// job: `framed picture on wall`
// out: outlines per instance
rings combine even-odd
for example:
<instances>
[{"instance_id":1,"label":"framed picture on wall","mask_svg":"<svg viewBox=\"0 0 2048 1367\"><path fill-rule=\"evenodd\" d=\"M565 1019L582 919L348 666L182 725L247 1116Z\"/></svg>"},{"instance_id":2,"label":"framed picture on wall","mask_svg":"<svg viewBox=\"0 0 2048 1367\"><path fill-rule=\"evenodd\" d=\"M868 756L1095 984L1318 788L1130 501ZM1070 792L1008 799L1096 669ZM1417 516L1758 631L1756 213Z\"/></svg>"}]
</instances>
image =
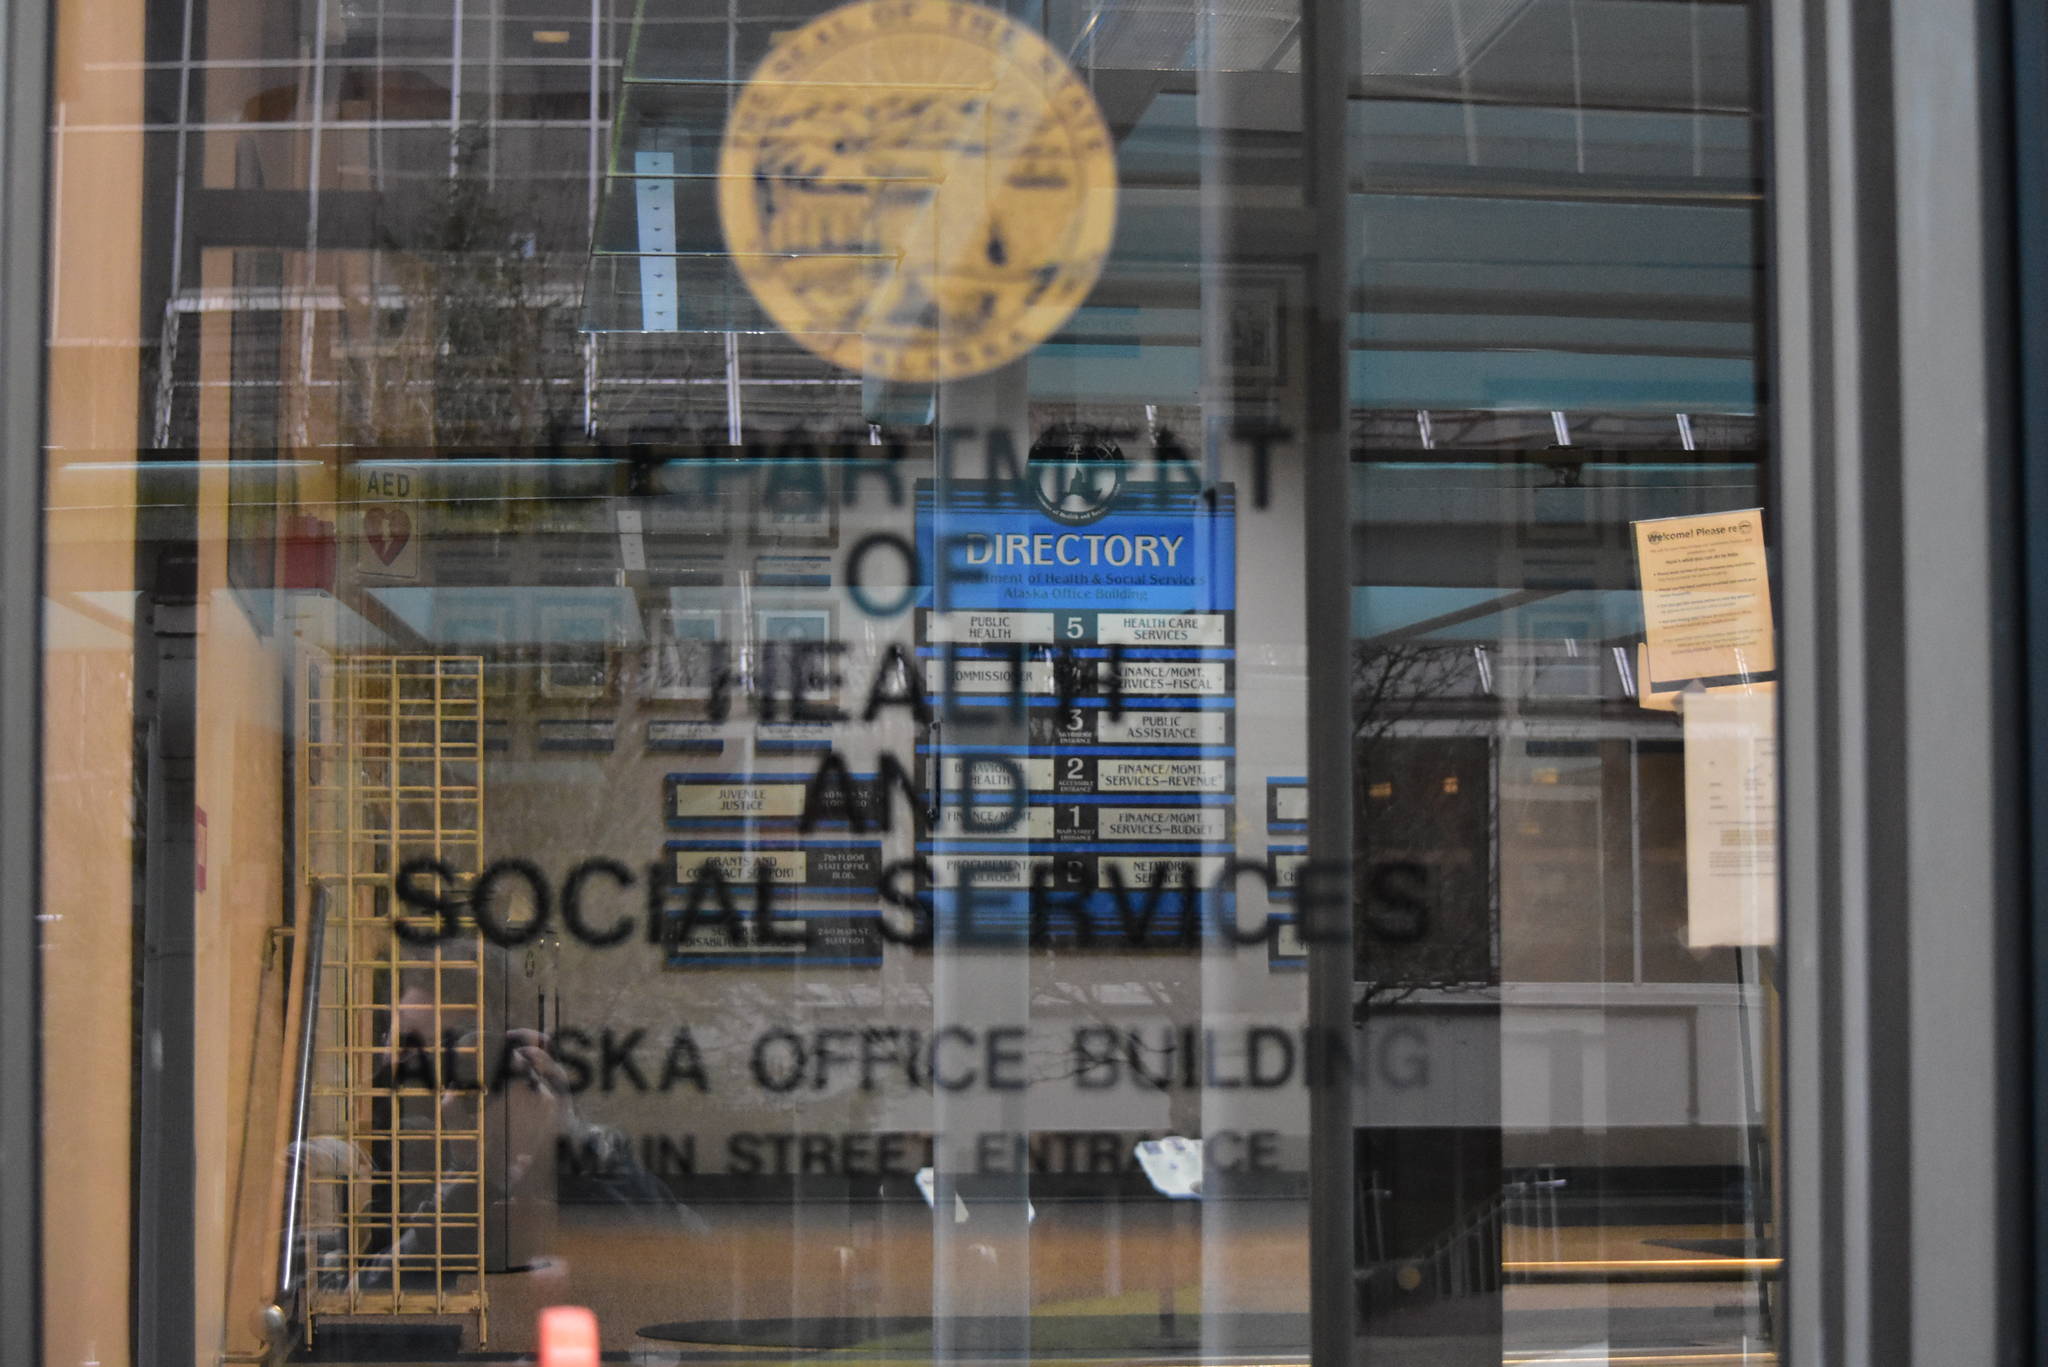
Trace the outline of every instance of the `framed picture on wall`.
<instances>
[{"instance_id":1,"label":"framed picture on wall","mask_svg":"<svg viewBox=\"0 0 2048 1367\"><path fill-rule=\"evenodd\" d=\"M833 612L828 608L790 607L764 607L756 611L756 633L761 669L766 670L777 691L795 691L798 679L793 671L802 668L801 691L808 700L824 701L836 691L828 681L837 670L835 662L823 647L833 639Z\"/></svg>"},{"instance_id":2,"label":"framed picture on wall","mask_svg":"<svg viewBox=\"0 0 2048 1367\"><path fill-rule=\"evenodd\" d=\"M817 462L791 462L784 468L769 469L759 480L750 531L754 542L804 546L834 546L837 541L836 507L825 466Z\"/></svg>"},{"instance_id":3,"label":"framed picture on wall","mask_svg":"<svg viewBox=\"0 0 2048 1367\"><path fill-rule=\"evenodd\" d=\"M665 605L651 609L648 615L647 642L642 652L642 695L651 700L691 700L709 698L719 672L727 667L728 653L724 639L722 611L714 608L683 608Z\"/></svg>"},{"instance_id":4,"label":"framed picture on wall","mask_svg":"<svg viewBox=\"0 0 2048 1367\"><path fill-rule=\"evenodd\" d=\"M543 603L539 609L537 624L540 641L540 693L545 699L597 699L609 696L612 679L612 649L618 637L612 602L599 598L589 602Z\"/></svg>"},{"instance_id":5,"label":"framed picture on wall","mask_svg":"<svg viewBox=\"0 0 2048 1367\"><path fill-rule=\"evenodd\" d=\"M488 588L436 589L434 596L434 638L439 648L454 654L477 654L484 659L484 688L487 701L505 701L516 693L518 669L518 601L511 591Z\"/></svg>"},{"instance_id":6,"label":"framed picture on wall","mask_svg":"<svg viewBox=\"0 0 2048 1367\"><path fill-rule=\"evenodd\" d=\"M1264 390L1288 382L1285 343L1288 321L1283 284L1268 279L1235 280L1226 299L1223 320L1223 355L1227 369L1225 379L1234 388Z\"/></svg>"}]
</instances>

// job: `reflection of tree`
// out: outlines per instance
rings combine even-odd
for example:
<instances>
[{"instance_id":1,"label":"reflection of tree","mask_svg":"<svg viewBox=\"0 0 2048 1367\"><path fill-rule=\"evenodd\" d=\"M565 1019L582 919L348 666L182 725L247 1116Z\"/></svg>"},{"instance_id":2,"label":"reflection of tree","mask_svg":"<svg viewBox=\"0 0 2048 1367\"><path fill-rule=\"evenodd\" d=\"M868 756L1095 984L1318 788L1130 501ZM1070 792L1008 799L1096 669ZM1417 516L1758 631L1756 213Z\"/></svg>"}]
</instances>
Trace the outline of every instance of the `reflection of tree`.
<instances>
[{"instance_id":1,"label":"reflection of tree","mask_svg":"<svg viewBox=\"0 0 2048 1367\"><path fill-rule=\"evenodd\" d=\"M1034 1086L1073 1081L1082 1069L1071 1045L1075 1031L1083 1028L1116 1032L1120 1089L1134 1089L1136 1075L1178 1077L1181 1064L1179 1053L1188 1043L1184 1027L1193 1025L1196 1049L1204 1048L1199 985L1200 951L1179 949L1120 956L1114 982L1083 982L1056 949L1040 949L1034 966L1030 1015L1034 1025L1048 1021L1054 1026L1038 1044L1031 1066ZM1201 1088L1174 1086L1167 1088L1166 1130L1190 1136L1201 1134ZM1169 904L1161 915L1177 914L1177 907Z\"/></svg>"},{"instance_id":2,"label":"reflection of tree","mask_svg":"<svg viewBox=\"0 0 2048 1367\"><path fill-rule=\"evenodd\" d=\"M1354 897L1357 977L1367 987L1356 1014L1428 992L1484 988L1497 981L1492 888L1492 758L1486 733L1419 735L1415 722L1456 716L1455 702L1474 693L1470 650L1466 647L1399 640L1358 644L1353 658L1354 838L1357 857Z\"/></svg>"},{"instance_id":3,"label":"reflection of tree","mask_svg":"<svg viewBox=\"0 0 2048 1367\"><path fill-rule=\"evenodd\" d=\"M342 401L337 417L342 442L363 445L532 444L562 437L579 425L583 370L576 316L585 255L547 250L544 244L582 241L582 198L538 195L530 180L497 185L489 167L489 131L473 125L455 135L447 176L408 234L408 248L372 253L363 263L366 274L344 283L339 358Z\"/></svg>"}]
</instances>

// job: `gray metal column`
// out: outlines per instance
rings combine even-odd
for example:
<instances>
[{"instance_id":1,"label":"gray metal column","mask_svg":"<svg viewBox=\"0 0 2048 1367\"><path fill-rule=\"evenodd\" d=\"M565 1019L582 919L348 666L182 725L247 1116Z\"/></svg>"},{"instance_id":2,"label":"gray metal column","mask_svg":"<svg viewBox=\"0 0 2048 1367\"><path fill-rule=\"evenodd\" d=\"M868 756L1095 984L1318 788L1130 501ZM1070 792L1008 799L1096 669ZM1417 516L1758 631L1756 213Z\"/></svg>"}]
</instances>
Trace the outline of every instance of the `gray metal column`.
<instances>
[{"instance_id":1,"label":"gray metal column","mask_svg":"<svg viewBox=\"0 0 2048 1367\"><path fill-rule=\"evenodd\" d=\"M2021 1148L2025 1090L2020 768L2010 306L2006 237L2000 7L1977 0L1787 0L1772 10L1774 235L1784 734L1788 1361L1806 1364L2002 1364L2022 1361L2025 1195Z\"/></svg>"},{"instance_id":2,"label":"gray metal column","mask_svg":"<svg viewBox=\"0 0 2048 1367\"><path fill-rule=\"evenodd\" d=\"M42 511L43 304L46 248L46 154L48 131L49 9L39 0L0 0L0 242L0 777L0 1015L0 1209L0 1362L33 1362L40 1356L39 1063L36 953L39 899L40 654Z\"/></svg>"},{"instance_id":3,"label":"gray metal column","mask_svg":"<svg viewBox=\"0 0 2048 1367\"><path fill-rule=\"evenodd\" d=\"M1308 1011L1314 1039L1350 1043L1355 966L1352 918L1352 677L1350 437L1348 328L1351 291L1347 115L1355 48L1353 20L1358 0L1302 0L1303 149L1307 208L1311 216L1306 344L1307 422L1304 434L1304 546L1311 571L1304 586L1308 642L1309 850L1318 878L1301 892L1305 933L1316 920L1309 954ZM1318 1367L1350 1367L1358 1337L1353 1222L1355 1203L1353 1103L1348 1066L1320 1069L1312 1079L1309 1100L1311 1361Z\"/></svg>"},{"instance_id":4,"label":"gray metal column","mask_svg":"<svg viewBox=\"0 0 2048 1367\"><path fill-rule=\"evenodd\" d=\"M140 758L144 773L143 872L135 1003L138 1019L134 1137L134 1339L139 1367L172 1367L192 1361L198 1321L194 1256L197 1221L196 1088L196 725L198 705L198 616L195 482L176 508L156 508L175 535L139 542L136 694L151 701Z\"/></svg>"},{"instance_id":5,"label":"gray metal column","mask_svg":"<svg viewBox=\"0 0 2048 1367\"><path fill-rule=\"evenodd\" d=\"M2021 456L2024 484L2027 640L2026 671L2035 678L2048 677L2048 15L2039 4L2012 6L2013 140L2020 355L2017 392L2022 406ZM2048 1080L2048 1052L2038 1042L2048 1038L2048 992L2034 991L2032 1029L2036 1043L2033 1071L2033 1353L2037 1361L2048 1349L2048 1262L2039 1253L2048 1243ZM2048 691L2029 690L2029 812L2033 946L2029 967L2035 984L2048 983L2048 796Z\"/></svg>"},{"instance_id":6,"label":"gray metal column","mask_svg":"<svg viewBox=\"0 0 2048 1367\"><path fill-rule=\"evenodd\" d=\"M1006 1145L1026 1142L1032 1129L1027 1092L987 1088L951 1091L934 1081L931 1087L933 1156L936 1183L932 1208L932 1360L943 1364L983 1355L1031 1357L1031 1210L1028 1164L1010 1173L978 1174L976 1148L981 1136L998 1134ZM947 519L955 504L954 479L992 472L991 433L1005 433L1019 460L1030 450L1028 365L1019 360L989 373L937 386L937 546L952 534ZM995 1026L1028 1026L1032 1018L1031 962L1019 928L1014 943L963 943L957 928L968 918L964 911L937 927L931 958L932 1032L959 1025L981 1032ZM972 1186L962 1195L957 1178L972 1174ZM945 763L938 746L933 747L934 771ZM935 849L944 849L942 833L934 832Z\"/></svg>"}]
</instances>

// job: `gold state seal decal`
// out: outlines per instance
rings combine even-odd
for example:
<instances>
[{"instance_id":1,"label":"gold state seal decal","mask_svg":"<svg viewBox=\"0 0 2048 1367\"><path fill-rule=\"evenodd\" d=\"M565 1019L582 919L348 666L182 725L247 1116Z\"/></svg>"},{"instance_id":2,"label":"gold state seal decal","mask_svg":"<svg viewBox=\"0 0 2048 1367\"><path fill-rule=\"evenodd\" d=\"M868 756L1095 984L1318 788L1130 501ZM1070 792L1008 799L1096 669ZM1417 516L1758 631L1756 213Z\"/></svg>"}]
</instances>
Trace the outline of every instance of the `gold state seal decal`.
<instances>
[{"instance_id":1,"label":"gold state seal decal","mask_svg":"<svg viewBox=\"0 0 2048 1367\"><path fill-rule=\"evenodd\" d=\"M1108 133L1093 95L1039 35L994 10L956 0L862 0L825 13L779 41L752 76L731 112L720 156L719 209L727 246L750 289L773 320L811 351L849 369L903 382L957 379L994 369L1027 353L1064 324L1095 282L1110 246L1115 214L1115 159Z\"/></svg>"}]
</instances>

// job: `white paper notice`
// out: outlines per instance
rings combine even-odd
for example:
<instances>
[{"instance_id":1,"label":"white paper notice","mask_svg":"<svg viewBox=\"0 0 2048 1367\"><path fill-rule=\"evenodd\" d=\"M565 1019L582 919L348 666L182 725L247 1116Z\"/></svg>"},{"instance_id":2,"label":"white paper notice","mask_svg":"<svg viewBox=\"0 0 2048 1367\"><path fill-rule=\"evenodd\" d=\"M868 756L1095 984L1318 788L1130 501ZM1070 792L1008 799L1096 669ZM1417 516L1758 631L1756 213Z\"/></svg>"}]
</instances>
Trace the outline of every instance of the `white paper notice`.
<instances>
[{"instance_id":1,"label":"white paper notice","mask_svg":"<svg viewBox=\"0 0 2048 1367\"><path fill-rule=\"evenodd\" d=\"M1681 709L1684 730L1685 802L1687 845L1688 941L1692 947L1775 944L1777 937L1778 837L1777 770L1774 699L1769 693L1692 693L1686 694Z\"/></svg>"}]
</instances>

